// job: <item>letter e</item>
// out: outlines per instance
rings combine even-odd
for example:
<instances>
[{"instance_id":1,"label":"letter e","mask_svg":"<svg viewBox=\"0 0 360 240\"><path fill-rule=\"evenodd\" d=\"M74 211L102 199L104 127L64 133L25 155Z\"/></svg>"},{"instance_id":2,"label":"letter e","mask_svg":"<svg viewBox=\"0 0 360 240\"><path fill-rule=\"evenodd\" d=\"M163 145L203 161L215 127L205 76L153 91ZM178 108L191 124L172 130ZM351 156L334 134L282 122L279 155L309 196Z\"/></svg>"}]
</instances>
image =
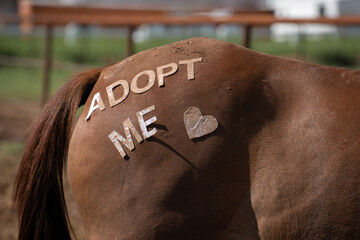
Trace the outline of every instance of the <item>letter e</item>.
<instances>
[{"instance_id":1,"label":"letter e","mask_svg":"<svg viewBox=\"0 0 360 240\"><path fill-rule=\"evenodd\" d=\"M157 132L156 128L154 128L150 131L148 131L147 126L156 121L157 120L156 116L153 117L148 120L145 121L143 117L146 114L150 112L155 110L155 106L153 105L136 113L141 130L143 134L144 139L146 139L150 137L156 133Z\"/></svg>"}]
</instances>

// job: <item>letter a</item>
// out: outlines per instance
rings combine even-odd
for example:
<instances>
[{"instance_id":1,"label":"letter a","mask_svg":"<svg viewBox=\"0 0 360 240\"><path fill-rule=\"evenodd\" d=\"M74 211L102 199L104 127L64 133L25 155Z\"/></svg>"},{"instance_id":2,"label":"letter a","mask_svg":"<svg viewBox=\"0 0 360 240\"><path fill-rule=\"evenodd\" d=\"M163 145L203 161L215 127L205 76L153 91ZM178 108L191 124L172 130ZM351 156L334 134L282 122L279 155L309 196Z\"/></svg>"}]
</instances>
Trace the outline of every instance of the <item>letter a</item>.
<instances>
[{"instance_id":1,"label":"letter a","mask_svg":"<svg viewBox=\"0 0 360 240\"><path fill-rule=\"evenodd\" d=\"M105 107L103 101L99 92L97 92L94 96L91 103L91 106L90 106L88 114L86 118L86 121L90 118L91 114L98 108L100 108L101 111L105 109ZM98 103L96 104L95 105L95 100Z\"/></svg>"}]
</instances>

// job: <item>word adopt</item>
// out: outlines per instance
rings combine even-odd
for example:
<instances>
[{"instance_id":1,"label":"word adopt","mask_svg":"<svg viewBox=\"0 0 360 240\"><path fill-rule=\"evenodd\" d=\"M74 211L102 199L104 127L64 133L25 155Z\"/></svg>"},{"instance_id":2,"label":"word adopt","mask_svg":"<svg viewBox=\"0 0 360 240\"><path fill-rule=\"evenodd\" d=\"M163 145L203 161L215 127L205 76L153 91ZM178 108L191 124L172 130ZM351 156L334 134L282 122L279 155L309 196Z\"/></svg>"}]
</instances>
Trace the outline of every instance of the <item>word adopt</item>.
<instances>
[{"instance_id":1,"label":"word adopt","mask_svg":"<svg viewBox=\"0 0 360 240\"><path fill-rule=\"evenodd\" d=\"M187 69L187 79L191 80L195 79L195 70L194 63L203 61L201 57L198 58L188 59L179 61L179 66L175 63L170 63L156 68L156 73L152 70L145 70L135 75L130 84L125 80L119 80L106 87L107 96L111 107L113 107L119 104L125 100L131 91L136 94L141 94L147 91L152 88L155 84L157 74L158 86L161 87L165 86L164 77L172 75L176 73L180 65L186 65ZM94 95L87 115L85 119L89 120L92 114L96 109L100 109L102 112L105 108L105 106L99 91ZM121 97L115 98L114 93L114 89L118 87L123 87L123 93ZM146 86L139 88L138 85L138 81L142 76L147 77L147 82Z\"/></svg>"}]
</instances>

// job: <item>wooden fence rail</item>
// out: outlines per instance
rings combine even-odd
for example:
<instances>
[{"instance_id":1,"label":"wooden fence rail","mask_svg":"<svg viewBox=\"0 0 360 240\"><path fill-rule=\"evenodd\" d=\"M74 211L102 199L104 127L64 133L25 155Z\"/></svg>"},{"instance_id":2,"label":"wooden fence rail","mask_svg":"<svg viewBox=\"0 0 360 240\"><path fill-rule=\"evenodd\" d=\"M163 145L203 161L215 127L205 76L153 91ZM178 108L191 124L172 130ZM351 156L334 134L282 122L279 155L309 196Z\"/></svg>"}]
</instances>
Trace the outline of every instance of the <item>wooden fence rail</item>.
<instances>
[{"instance_id":1,"label":"wooden fence rail","mask_svg":"<svg viewBox=\"0 0 360 240\"><path fill-rule=\"evenodd\" d=\"M198 25L211 24L215 25L224 24L237 24L243 26L243 45L250 48L251 40L251 34L253 27L260 26L268 26L277 23L316 24L321 24L342 25L346 26L353 25L360 25L360 16L351 16L332 18L292 19L276 18L272 11L256 11L236 10L222 16L216 16L212 15L210 10L193 11L180 14L165 10L125 9L94 8L79 6L53 6L35 5L29 4L29 0L22 0L19 5L19 19L20 24L24 29L28 29L32 25L44 25L46 30L44 51L43 96L42 101L45 102L49 95L49 89L50 73L52 62L51 50L52 48L52 33L53 26L65 25L69 23L77 23L83 25L90 25L94 24L102 26L122 26L127 28L127 41L126 52L128 56L134 54L134 46L132 36L135 28L140 25L145 24L186 25Z\"/></svg>"}]
</instances>

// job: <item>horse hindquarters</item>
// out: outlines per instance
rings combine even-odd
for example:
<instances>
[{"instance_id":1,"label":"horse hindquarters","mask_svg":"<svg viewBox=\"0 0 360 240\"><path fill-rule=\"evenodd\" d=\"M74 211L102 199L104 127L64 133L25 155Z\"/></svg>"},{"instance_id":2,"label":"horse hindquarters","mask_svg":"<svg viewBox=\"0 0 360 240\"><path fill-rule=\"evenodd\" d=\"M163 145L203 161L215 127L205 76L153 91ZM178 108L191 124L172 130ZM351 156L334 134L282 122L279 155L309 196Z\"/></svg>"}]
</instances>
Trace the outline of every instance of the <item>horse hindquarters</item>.
<instances>
[{"instance_id":1,"label":"horse hindquarters","mask_svg":"<svg viewBox=\"0 0 360 240\"><path fill-rule=\"evenodd\" d=\"M250 51L231 44L209 39L191 39L137 54L104 70L99 80L93 90L74 131L69 153L69 172L74 193L86 230L93 239L219 239L223 236L242 236L245 230L247 235L254 239L258 237L255 217L250 204L250 186L248 145L250 139L272 115L272 107L263 94L264 84L258 79L262 72L253 64L251 68L245 68L254 61L261 62L259 56ZM184 120L184 113L192 107L199 108L204 115L212 115L220 124L215 131L196 139L189 139ZM138 74L161 71L161 66L177 66L177 72L164 78L165 86L159 88L157 78L153 79L151 73L146 77L144 82L135 88L150 86L150 90L135 94L132 83ZM123 158L109 136L115 131L126 139L130 134L134 147L131 151L123 142L119 143L128 156ZM147 139L140 126L139 115L145 112L144 121L157 118L154 123L146 127L148 132L156 128L156 133ZM112 106L108 92L119 81L128 81L112 91L116 99L126 98L119 104ZM101 99L104 105L92 111L92 99ZM178 63L194 61L192 70L185 64ZM135 129L143 141L139 141ZM156 84L150 85L154 79ZM130 90L127 94L124 89Z\"/></svg>"}]
</instances>

